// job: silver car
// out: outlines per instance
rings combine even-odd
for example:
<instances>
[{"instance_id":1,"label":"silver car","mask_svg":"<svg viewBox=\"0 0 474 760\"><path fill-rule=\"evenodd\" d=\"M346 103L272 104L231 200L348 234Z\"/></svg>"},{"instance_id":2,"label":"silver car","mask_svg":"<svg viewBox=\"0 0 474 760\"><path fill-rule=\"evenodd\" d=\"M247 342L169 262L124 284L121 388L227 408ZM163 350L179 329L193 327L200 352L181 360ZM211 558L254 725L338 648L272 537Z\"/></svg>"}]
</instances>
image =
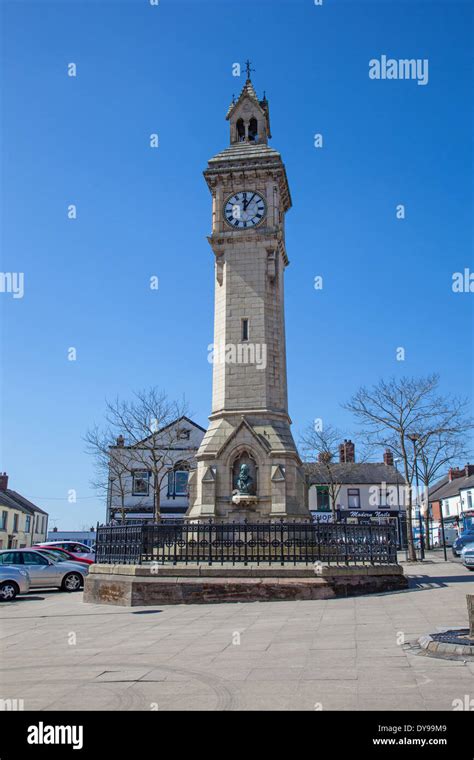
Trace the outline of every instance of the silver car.
<instances>
[{"instance_id":1,"label":"silver car","mask_svg":"<svg viewBox=\"0 0 474 760\"><path fill-rule=\"evenodd\" d=\"M23 549L10 549L0 551L0 565L10 565L27 571L30 578L30 588L58 588L70 592L79 590L83 586L84 578L88 572L88 566L83 563L78 563L59 560L44 552L27 548Z\"/></svg>"},{"instance_id":2,"label":"silver car","mask_svg":"<svg viewBox=\"0 0 474 760\"><path fill-rule=\"evenodd\" d=\"M27 570L2 564L0 567L0 601L13 601L18 594L27 594L30 588L30 579Z\"/></svg>"},{"instance_id":3,"label":"silver car","mask_svg":"<svg viewBox=\"0 0 474 760\"><path fill-rule=\"evenodd\" d=\"M466 545L463 549L461 553L461 557L462 563L469 571L474 571L474 542Z\"/></svg>"}]
</instances>

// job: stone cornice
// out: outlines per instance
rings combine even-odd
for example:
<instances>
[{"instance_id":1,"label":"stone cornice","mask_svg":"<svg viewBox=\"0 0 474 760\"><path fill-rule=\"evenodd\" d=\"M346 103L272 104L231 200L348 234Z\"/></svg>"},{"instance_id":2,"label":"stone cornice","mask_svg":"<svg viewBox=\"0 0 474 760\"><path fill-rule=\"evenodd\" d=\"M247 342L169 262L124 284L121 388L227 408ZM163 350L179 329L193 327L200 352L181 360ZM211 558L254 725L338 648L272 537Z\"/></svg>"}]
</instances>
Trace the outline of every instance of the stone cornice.
<instances>
[{"instance_id":1,"label":"stone cornice","mask_svg":"<svg viewBox=\"0 0 474 760\"><path fill-rule=\"evenodd\" d=\"M267 247L276 249L282 255L285 265L290 264L287 254L282 231L278 229L261 227L249 232L244 230L220 232L214 233L206 238L207 239L217 259L223 256L229 245L240 245L244 243L264 243Z\"/></svg>"},{"instance_id":2,"label":"stone cornice","mask_svg":"<svg viewBox=\"0 0 474 760\"><path fill-rule=\"evenodd\" d=\"M260 160L256 160L250 163L244 161L238 162L234 162L224 161L220 164L214 167L206 169L203 173L209 188L212 193L218 185L233 185L236 183L244 183L248 180L263 179L271 179L278 182L284 211L288 211L292 205L291 196L285 166L281 161L270 160L270 162L264 159Z\"/></svg>"}]
</instances>

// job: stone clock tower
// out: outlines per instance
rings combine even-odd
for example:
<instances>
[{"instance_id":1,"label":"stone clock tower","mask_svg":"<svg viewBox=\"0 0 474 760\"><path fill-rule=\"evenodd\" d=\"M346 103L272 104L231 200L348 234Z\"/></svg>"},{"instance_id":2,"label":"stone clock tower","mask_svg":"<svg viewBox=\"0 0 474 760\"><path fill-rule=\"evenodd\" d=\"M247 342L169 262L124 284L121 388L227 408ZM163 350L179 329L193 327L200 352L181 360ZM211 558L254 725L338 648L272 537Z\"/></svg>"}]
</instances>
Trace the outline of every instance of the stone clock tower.
<instances>
[{"instance_id":1,"label":"stone clock tower","mask_svg":"<svg viewBox=\"0 0 474 760\"><path fill-rule=\"evenodd\" d=\"M213 365L213 393L210 423L197 454L198 465L189 479L190 501L187 519L192 521L213 518L217 521L289 518L296 519L309 518L302 465L291 433L288 412L284 312L284 275L288 260L285 243L284 222L291 200L285 168L279 153L267 144L270 136L269 104L265 97L259 100L249 76L239 97L232 103L226 116L230 126L230 146L209 160L204 175L212 196L212 233L208 239L215 258L215 297L214 344L210 348Z\"/></svg>"}]
</instances>

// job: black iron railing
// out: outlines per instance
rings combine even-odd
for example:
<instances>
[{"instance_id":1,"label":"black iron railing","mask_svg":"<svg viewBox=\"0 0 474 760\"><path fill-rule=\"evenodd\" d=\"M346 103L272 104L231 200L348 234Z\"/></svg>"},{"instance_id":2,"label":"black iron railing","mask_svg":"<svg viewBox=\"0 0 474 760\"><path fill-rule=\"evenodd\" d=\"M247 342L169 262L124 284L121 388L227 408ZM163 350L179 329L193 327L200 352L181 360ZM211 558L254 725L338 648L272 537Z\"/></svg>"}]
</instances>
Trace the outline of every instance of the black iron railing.
<instances>
[{"instance_id":1,"label":"black iron railing","mask_svg":"<svg viewBox=\"0 0 474 760\"><path fill-rule=\"evenodd\" d=\"M391 564L397 562L397 538L395 525L357 525L338 523L289 522L284 521L253 523L216 523L211 521L196 523L176 523L165 521L159 523L136 526L111 526L97 527L96 562L110 564L139 564L152 562L162 564L194 563L221 564L308 564L319 562L326 564Z\"/></svg>"}]
</instances>

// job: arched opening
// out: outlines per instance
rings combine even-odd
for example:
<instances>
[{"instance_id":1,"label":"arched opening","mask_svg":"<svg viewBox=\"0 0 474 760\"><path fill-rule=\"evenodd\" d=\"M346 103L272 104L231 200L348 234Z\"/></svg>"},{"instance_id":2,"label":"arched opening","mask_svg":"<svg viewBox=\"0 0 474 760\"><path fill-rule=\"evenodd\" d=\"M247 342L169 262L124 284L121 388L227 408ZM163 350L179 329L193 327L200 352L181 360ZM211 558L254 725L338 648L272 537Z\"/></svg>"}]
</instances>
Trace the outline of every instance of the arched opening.
<instances>
[{"instance_id":1,"label":"arched opening","mask_svg":"<svg viewBox=\"0 0 474 760\"><path fill-rule=\"evenodd\" d=\"M248 135L249 142L250 141L256 141L258 138L258 123L256 118L252 117L249 122Z\"/></svg>"},{"instance_id":2,"label":"arched opening","mask_svg":"<svg viewBox=\"0 0 474 760\"><path fill-rule=\"evenodd\" d=\"M244 122L242 118L239 118L236 123L236 127L237 137L238 141L241 142L245 140L245 127Z\"/></svg>"},{"instance_id":3,"label":"arched opening","mask_svg":"<svg viewBox=\"0 0 474 760\"><path fill-rule=\"evenodd\" d=\"M235 459L232 466L232 482L233 490L244 495L256 495L257 491L257 468L255 460L251 453L244 449Z\"/></svg>"}]
</instances>

